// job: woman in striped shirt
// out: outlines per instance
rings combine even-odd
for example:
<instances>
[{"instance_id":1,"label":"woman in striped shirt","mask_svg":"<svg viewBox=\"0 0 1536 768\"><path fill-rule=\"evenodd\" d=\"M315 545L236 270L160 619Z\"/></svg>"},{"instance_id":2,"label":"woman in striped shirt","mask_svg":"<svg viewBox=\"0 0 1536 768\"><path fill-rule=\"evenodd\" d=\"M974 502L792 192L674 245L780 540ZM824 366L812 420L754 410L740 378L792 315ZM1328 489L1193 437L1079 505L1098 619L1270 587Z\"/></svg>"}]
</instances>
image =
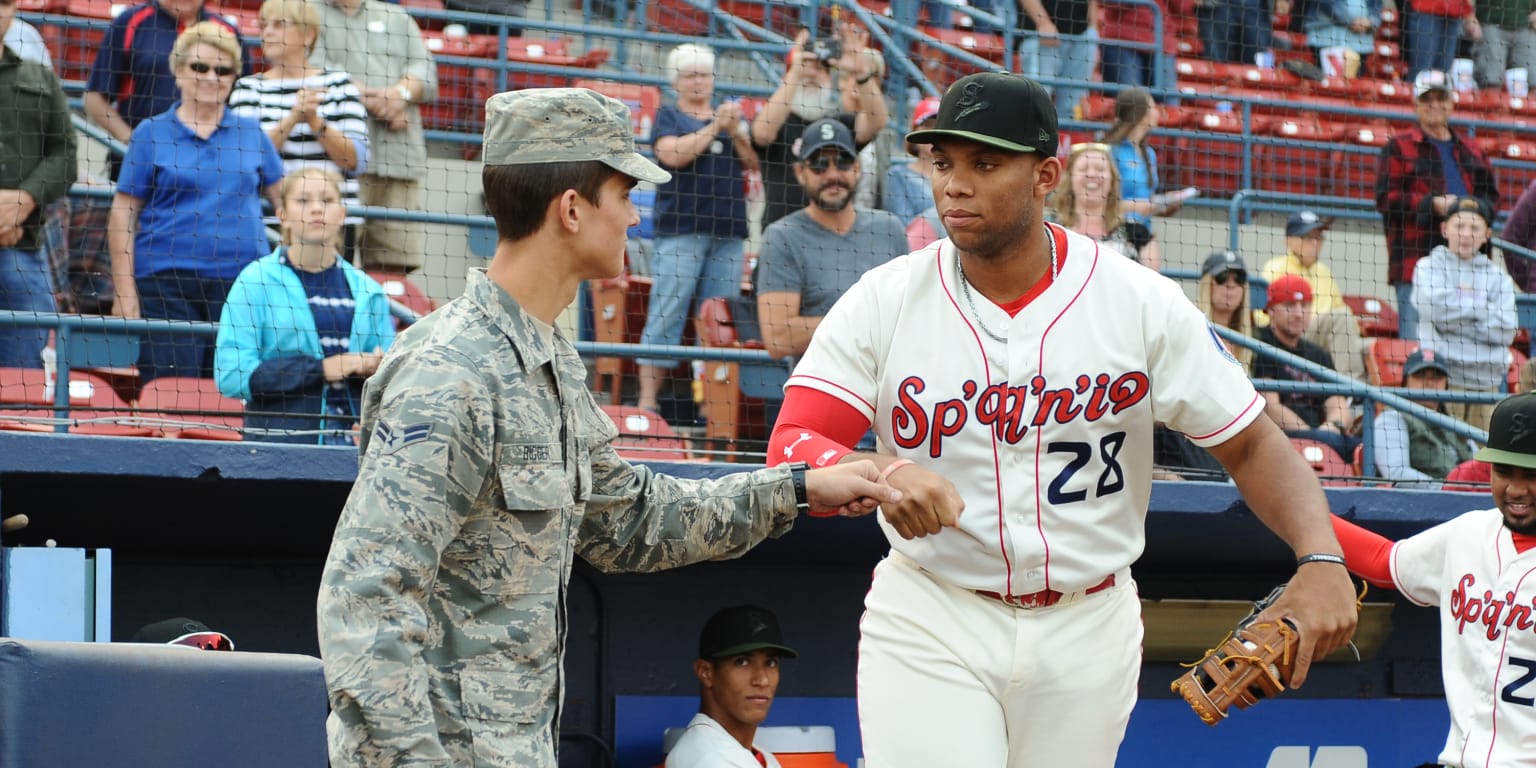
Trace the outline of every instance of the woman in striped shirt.
<instances>
[{"instance_id":1,"label":"woman in striped shirt","mask_svg":"<svg viewBox=\"0 0 1536 768\"><path fill-rule=\"evenodd\" d=\"M307 60L321 31L319 12L305 0L267 0L260 9L262 52L270 67L265 72L239 79L228 102L233 113L257 119L278 150L287 173L311 167L329 170L342 176L341 192L344 204L350 208L359 205L357 176L366 166L368 151L368 126L360 92L347 73L313 66ZM350 259L356 226L362 219L357 215L346 216L343 255Z\"/></svg>"}]
</instances>

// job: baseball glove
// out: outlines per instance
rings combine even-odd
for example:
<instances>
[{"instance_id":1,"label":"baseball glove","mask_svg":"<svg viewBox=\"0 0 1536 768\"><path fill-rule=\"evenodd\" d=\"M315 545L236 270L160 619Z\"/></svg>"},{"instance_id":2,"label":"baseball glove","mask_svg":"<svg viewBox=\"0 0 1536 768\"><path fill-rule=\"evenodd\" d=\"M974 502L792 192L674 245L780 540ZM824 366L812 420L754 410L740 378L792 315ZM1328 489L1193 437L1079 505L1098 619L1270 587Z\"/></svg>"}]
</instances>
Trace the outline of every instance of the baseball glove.
<instances>
[{"instance_id":1,"label":"baseball glove","mask_svg":"<svg viewBox=\"0 0 1536 768\"><path fill-rule=\"evenodd\" d=\"M1215 649L1207 651L1206 655L1172 683L1172 690L1182 696L1205 723L1213 726L1227 717L1231 707L1248 708L1260 699L1274 696L1284 691L1291 677L1300 635L1290 620L1255 622L1257 615L1274 603L1284 591L1286 585L1281 585L1255 604L1253 609Z\"/></svg>"}]
</instances>

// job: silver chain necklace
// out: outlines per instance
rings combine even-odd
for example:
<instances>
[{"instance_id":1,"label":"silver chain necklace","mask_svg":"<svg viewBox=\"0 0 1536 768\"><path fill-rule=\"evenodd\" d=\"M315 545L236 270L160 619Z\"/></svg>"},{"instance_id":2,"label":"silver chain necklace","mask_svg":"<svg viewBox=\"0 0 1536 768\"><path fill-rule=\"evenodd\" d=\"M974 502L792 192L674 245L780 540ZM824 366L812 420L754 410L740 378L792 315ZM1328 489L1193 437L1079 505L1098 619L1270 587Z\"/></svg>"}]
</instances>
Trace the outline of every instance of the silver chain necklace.
<instances>
[{"instance_id":1,"label":"silver chain necklace","mask_svg":"<svg viewBox=\"0 0 1536 768\"><path fill-rule=\"evenodd\" d=\"M1007 337L1000 335L991 329L981 316L974 301L970 287L970 282L965 274L958 249L956 249L956 260L957 270L963 295L978 326L985 335L997 342L1007 344ZM1050 249L1051 278L1054 283L1059 274L1058 267L1057 248L1055 239L1047 226L1047 232Z\"/></svg>"}]
</instances>

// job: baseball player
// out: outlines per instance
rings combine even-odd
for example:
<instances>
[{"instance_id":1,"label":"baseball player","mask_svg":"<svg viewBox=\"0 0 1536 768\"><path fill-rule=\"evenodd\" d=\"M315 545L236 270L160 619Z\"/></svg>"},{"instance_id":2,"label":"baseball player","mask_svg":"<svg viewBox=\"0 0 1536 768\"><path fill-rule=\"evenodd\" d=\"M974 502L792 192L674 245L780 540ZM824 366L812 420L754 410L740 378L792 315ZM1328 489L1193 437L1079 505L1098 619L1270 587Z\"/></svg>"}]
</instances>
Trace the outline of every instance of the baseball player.
<instances>
[{"instance_id":1,"label":"baseball player","mask_svg":"<svg viewBox=\"0 0 1536 768\"><path fill-rule=\"evenodd\" d=\"M1395 588L1414 603L1440 609L1442 676L1452 725L1438 763L1453 768L1536 766L1536 565L1536 406L1536 394L1526 393L1501 400L1492 413L1487 445L1474 458L1491 465L1491 494L1496 508L1470 511L1397 543L1336 517L1332 521L1352 572L1374 585Z\"/></svg>"},{"instance_id":2,"label":"baseball player","mask_svg":"<svg viewBox=\"0 0 1536 768\"><path fill-rule=\"evenodd\" d=\"M754 742L759 725L766 719L778 687L781 658L796 658L797 652L785 645L777 618L770 610L747 604L719 610L706 623L701 631L694 671L700 685L700 712L691 720L683 734L666 756L665 768L781 768L777 757Z\"/></svg>"},{"instance_id":3,"label":"baseball player","mask_svg":"<svg viewBox=\"0 0 1536 768\"><path fill-rule=\"evenodd\" d=\"M1178 285L1042 218L1043 201L1061 179L1055 108L1040 84L1008 74L982 73L958 80L943 96L936 128L908 134L908 141L933 145L935 202L949 237L870 271L833 307L786 386L786 401L769 447L772 460L826 465L855 458L848 447L873 423L885 478L906 495L901 503L884 505L881 523L893 550L876 568L860 628L858 698L865 757L871 766L1112 766L1136 698L1142 626L1130 564L1143 552L1155 423L1165 423L1207 449L1227 468L1257 515L1301 556L1291 587L1266 616L1288 616L1300 626L1302 643L1292 684L1302 684L1311 660L1347 642L1356 624L1355 600L1317 479L1263 412L1263 400Z\"/></svg>"}]
</instances>

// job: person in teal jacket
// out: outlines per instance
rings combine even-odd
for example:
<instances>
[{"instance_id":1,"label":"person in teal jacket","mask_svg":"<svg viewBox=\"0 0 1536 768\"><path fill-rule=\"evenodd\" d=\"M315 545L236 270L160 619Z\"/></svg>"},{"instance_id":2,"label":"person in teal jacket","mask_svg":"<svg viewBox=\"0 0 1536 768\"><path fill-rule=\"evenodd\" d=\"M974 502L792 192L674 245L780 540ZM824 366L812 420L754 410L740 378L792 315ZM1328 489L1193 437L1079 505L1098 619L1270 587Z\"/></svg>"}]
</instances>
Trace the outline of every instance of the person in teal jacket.
<instances>
[{"instance_id":1,"label":"person in teal jacket","mask_svg":"<svg viewBox=\"0 0 1536 768\"><path fill-rule=\"evenodd\" d=\"M372 278L338 257L339 237L345 213L340 191L340 178L331 172L310 167L288 175L279 187L283 246L241 270L222 311L215 352L215 376L221 393L246 401L245 431L249 440L330 445L353 445L352 430L360 410L363 381L376 370L395 333L387 296Z\"/></svg>"}]
</instances>

